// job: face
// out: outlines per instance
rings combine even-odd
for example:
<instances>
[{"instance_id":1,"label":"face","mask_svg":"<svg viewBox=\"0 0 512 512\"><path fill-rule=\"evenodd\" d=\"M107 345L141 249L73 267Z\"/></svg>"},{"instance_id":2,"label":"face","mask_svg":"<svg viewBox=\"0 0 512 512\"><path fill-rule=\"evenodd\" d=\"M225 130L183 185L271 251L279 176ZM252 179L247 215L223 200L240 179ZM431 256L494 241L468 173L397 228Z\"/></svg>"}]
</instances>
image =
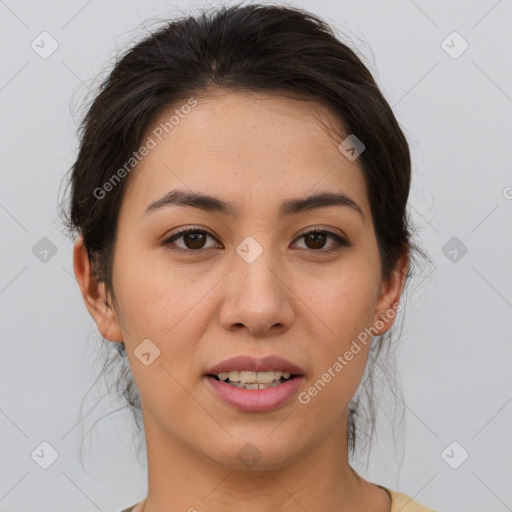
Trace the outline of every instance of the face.
<instances>
[{"instance_id":1,"label":"face","mask_svg":"<svg viewBox=\"0 0 512 512\"><path fill-rule=\"evenodd\" d=\"M142 399L146 432L157 433L162 443L182 447L219 465L240 467L239 450L251 442L261 455L259 467L276 468L315 450L335 431L346 432L346 409L359 384L367 359L369 343L354 342L398 301L403 283L399 274L384 282L364 176L357 159L350 162L338 149L339 142L333 139L319 121L319 116L336 125L333 114L320 104L287 99L275 95L222 92L203 98L197 97L197 104L159 141L154 128L169 120L175 109L161 113L147 133L156 143L132 174L120 211L113 267L113 285L117 311L108 313L90 301L88 307L102 331L108 326L108 339L125 341L129 362ZM295 365L298 377L269 391L242 390L207 376L212 368L237 355L259 360L276 355ZM160 199L175 191L212 196L218 201L195 202L195 206ZM320 194L339 194L338 200L327 206L321 197L308 203L303 200ZM260 400L247 398L250 392L269 395ZM385 322L384 331L393 323L391 315ZM277 370L285 363L268 363Z\"/></svg>"}]
</instances>

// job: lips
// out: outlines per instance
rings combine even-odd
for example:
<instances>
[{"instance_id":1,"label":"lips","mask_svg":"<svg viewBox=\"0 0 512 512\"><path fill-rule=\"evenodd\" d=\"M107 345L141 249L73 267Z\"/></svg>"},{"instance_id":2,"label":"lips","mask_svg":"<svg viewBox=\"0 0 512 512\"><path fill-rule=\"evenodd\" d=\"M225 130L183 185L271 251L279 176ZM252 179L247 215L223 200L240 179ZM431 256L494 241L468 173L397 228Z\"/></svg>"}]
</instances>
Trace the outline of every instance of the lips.
<instances>
[{"instance_id":1,"label":"lips","mask_svg":"<svg viewBox=\"0 0 512 512\"><path fill-rule=\"evenodd\" d=\"M212 376L216 376L222 372L239 371L257 372L276 371L288 372L294 376L304 376L304 369L298 365L293 363L288 360L276 355L272 355L261 358L256 358L249 356L237 356L223 361L210 368L205 375Z\"/></svg>"},{"instance_id":2,"label":"lips","mask_svg":"<svg viewBox=\"0 0 512 512\"><path fill-rule=\"evenodd\" d=\"M221 382L210 376L204 378L207 386L211 393L219 400L230 407L242 412L270 412L285 406L290 403L297 394L303 384L305 376L298 376L268 389L241 389L233 386L225 382Z\"/></svg>"},{"instance_id":3,"label":"lips","mask_svg":"<svg viewBox=\"0 0 512 512\"><path fill-rule=\"evenodd\" d=\"M223 361L211 367L204 376L204 381L215 397L229 406L240 411L251 412L268 412L284 406L297 394L305 379L304 370L301 366L277 355L271 355L261 358L256 358L249 356L237 356ZM247 385L239 387L237 382L223 381L219 379L218 374L236 372L235 377L251 374L252 378L261 372L279 371L290 375L286 380L283 376L280 380L265 384ZM252 380L266 380L260 375L258 379L248 379Z\"/></svg>"}]
</instances>

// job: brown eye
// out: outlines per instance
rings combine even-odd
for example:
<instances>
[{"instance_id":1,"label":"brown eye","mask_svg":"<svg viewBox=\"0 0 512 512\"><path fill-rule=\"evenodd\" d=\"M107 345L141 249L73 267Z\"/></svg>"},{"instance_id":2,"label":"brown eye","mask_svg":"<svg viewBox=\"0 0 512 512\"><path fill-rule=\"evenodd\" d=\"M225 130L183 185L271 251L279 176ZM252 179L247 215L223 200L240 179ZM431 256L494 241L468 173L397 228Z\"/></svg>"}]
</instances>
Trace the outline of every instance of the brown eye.
<instances>
[{"instance_id":1,"label":"brown eye","mask_svg":"<svg viewBox=\"0 0 512 512\"><path fill-rule=\"evenodd\" d=\"M183 235L183 239L187 248L192 249L200 249L203 247L206 240L206 237L204 233L194 232L196 233L190 233Z\"/></svg>"},{"instance_id":2,"label":"brown eye","mask_svg":"<svg viewBox=\"0 0 512 512\"><path fill-rule=\"evenodd\" d=\"M306 235L305 234L306 245L308 245L308 248L313 249L321 249L324 245L326 241L327 237L324 233L311 233Z\"/></svg>"},{"instance_id":3,"label":"brown eye","mask_svg":"<svg viewBox=\"0 0 512 512\"><path fill-rule=\"evenodd\" d=\"M335 233L325 230L312 230L302 234L298 240L303 239L305 242L306 247L305 248L313 252L328 253L335 251L344 246L350 246L350 243L345 239ZM333 241L326 250L324 247L326 243L329 239Z\"/></svg>"},{"instance_id":4,"label":"brown eye","mask_svg":"<svg viewBox=\"0 0 512 512\"><path fill-rule=\"evenodd\" d=\"M196 228L188 228L183 230L182 230L163 241L163 245L176 245L178 249L186 251L186 250L193 251L198 251L204 248L208 238L209 237L213 239L214 237L207 232ZM178 244L175 244L175 241L182 239L182 245Z\"/></svg>"},{"instance_id":5,"label":"brown eye","mask_svg":"<svg viewBox=\"0 0 512 512\"><path fill-rule=\"evenodd\" d=\"M205 247L208 237L215 240L214 236L202 229L194 228L186 228L174 234L162 242L162 245L174 245L176 250L180 250L186 252L197 252L211 248L214 246ZM343 246L351 246L349 242L340 236L332 232L325 230L312 230L300 236L298 240L303 239L305 242L305 249L312 251L310 252L329 253L338 250ZM329 238L332 242L328 247L324 248ZM182 244L174 243L178 240L182 240Z\"/></svg>"}]
</instances>

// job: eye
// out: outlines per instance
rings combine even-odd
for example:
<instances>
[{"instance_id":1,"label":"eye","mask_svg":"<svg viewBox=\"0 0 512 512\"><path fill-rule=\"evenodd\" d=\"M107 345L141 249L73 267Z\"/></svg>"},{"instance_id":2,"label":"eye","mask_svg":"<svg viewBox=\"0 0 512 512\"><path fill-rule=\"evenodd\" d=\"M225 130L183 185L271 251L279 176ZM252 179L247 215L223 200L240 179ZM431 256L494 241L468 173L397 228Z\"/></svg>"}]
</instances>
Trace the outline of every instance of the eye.
<instances>
[{"instance_id":1,"label":"eye","mask_svg":"<svg viewBox=\"0 0 512 512\"><path fill-rule=\"evenodd\" d=\"M178 231L168 238L163 241L161 245L168 245L173 244L177 240L182 239L185 246L177 246L177 250L188 251L198 251L205 248L205 243L208 237L214 239L213 235L204 230L197 227L188 227ZM206 247L207 250L210 247Z\"/></svg>"},{"instance_id":2,"label":"eye","mask_svg":"<svg viewBox=\"0 0 512 512\"><path fill-rule=\"evenodd\" d=\"M205 246L208 237L216 240L214 236L199 227L192 227L194 226L181 229L163 241L162 245L166 246L171 245L176 245L176 250L186 252L198 252L204 249L208 249L212 247ZM340 249L342 247L351 245L348 241L339 235L328 230L314 229L301 234L297 240L304 239L306 244L306 249L312 252L330 253ZM328 249L323 249L329 238L332 242ZM175 244L176 241L182 239L183 245Z\"/></svg>"},{"instance_id":3,"label":"eye","mask_svg":"<svg viewBox=\"0 0 512 512\"><path fill-rule=\"evenodd\" d=\"M301 234L298 239L304 239L306 244L306 249L315 252L331 253L332 252L338 250L342 247L346 246L350 246L349 242L344 238L337 234L328 230L314 229ZM331 244L328 249L322 249L329 238L335 243Z\"/></svg>"}]
</instances>

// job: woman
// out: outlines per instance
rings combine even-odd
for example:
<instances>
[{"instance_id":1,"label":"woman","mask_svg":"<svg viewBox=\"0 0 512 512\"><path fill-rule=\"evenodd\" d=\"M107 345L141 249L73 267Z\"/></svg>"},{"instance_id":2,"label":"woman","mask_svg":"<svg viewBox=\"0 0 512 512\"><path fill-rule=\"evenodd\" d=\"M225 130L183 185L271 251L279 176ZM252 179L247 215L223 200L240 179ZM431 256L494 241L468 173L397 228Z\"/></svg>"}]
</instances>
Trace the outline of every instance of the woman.
<instances>
[{"instance_id":1,"label":"woman","mask_svg":"<svg viewBox=\"0 0 512 512\"><path fill-rule=\"evenodd\" d=\"M71 194L69 223L78 235L74 249L74 270L86 305L104 338L115 344L128 361L140 397L148 456L148 496L123 512L317 510L393 512L429 511L406 495L365 480L348 463L357 438L355 395L371 355L380 351L386 334L394 323L402 292L411 270L412 246L406 212L411 166L408 144L391 110L363 62L314 15L295 8L253 5L231 7L170 22L128 51L109 75L84 118L79 154L70 174Z\"/></svg>"}]
</instances>

